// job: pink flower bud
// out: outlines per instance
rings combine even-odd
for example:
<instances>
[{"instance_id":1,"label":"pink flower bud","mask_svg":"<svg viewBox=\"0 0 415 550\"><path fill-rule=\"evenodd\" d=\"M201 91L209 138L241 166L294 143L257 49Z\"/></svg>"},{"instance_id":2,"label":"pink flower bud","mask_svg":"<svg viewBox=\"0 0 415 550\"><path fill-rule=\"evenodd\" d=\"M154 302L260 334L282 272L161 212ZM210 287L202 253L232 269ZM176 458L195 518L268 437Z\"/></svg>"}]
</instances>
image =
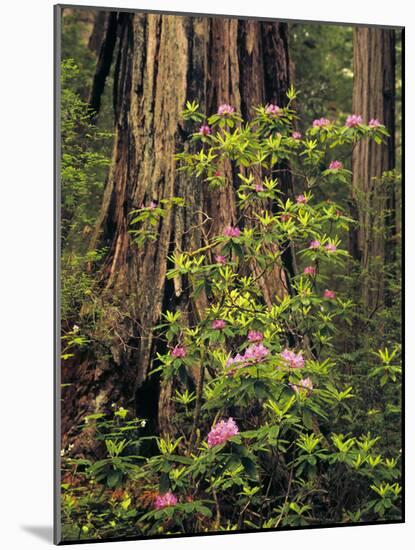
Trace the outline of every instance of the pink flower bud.
<instances>
[{"instance_id":1,"label":"pink flower bud","mask_svg":"<svg viewBox=\"0 0 415 550\"><path fill-rule=\"evenodd\" d=\"M314 126L312 127L326 127L330 125L332 123L326 118L322 117L322 118L314 120L312 125Z\"/></svg>"},{"instance_id":2,"label":"pink flower bud","mask_svg":"<svg viewBox=\"0 0 415 550\"><path fill-rule=\"evenodd\" d=\"M222 420L220 421L212 427L208 435L207 440L208 446L211 447L221 444L225 442L232 437L239 433L239 428L231 416L228 420Z\"/></svg>"},{"instance_id":3,"label":"pink flower bud","mask_svg":"<svg viewBox=\"0 0 415 550\"><path fill-rule=\"evenodd\" d=\"M219 319L218 320L214 320L212 323L212 328L214 329L221 330L225 328L226 324L227 323L223 320Z\"/></svg>"},{"instance_id":4,"label":"pink flower bud","mask_svg":"<svg viewBox=\"0 0 415 550\"><path fill-rule=\"evenodd\" d=\"M216 255L215 258L215 262L219 264L224 265L226 264L226 257L222 255Z\"/></svg>"},{"instance_id":5,"label":"pink flower bud","mask_svg":"<svg viewBox=\"0 0 415 550\"><path fill-rule=\"evenodd\" d=\"M199 130L199 134L206 136L211 134L211 130L209 126L207 125L202 125Z\"/></svg>"},{"instance_id":6,"label":"pink flower bud","mask_svg":"<svg viewBox=\"0 0 415 550\"><path fill-rule=\"evenodd\" d=\"M306 267L305 268L303 272L305 274L303 275L314 276L316 275L316 268L313 266L308 266Z\"/></svg>"},{"instance_id":7,"label":"pink flower bud","mask_svg":"<svg viewBox=\"0 0 415 550\"><path fill-rule=\"evenodd\" d=\"M279 114L280 110L280 107L274 104L268 104L267 106L266 104L265 110L266 114L271 115L275 115Z\"/></svg>"},{"instance_id":8,"label":"pink flower bud","mask_svg":"<svg viewBox=\"0 0 415 550\"><path fill-rule=\"evenodd\" d=\"M178 501L177 502L177 497L171 492L170 491L163 494L164 495L159 494L156 496L154 505L157 510L170 506L176 505Z\"/></svg>"},{"instance_id":9,"label":"pink flower bud","mask_svg":"<svg viewBox=\"0 0 415 550\"><path fill-rule=\"evenodd\" d=\"M182 358L186 356L187 355L187 351L185 347L183 346L175 346L171 352L170 351L171 356L175 357L176 358Z\"/></svg>"},{"instance_id":10,"label":"pink flower bud","mask_svg":"<svg viewBox=\"0 0 415 550\"><path fill-rule=\"evenodd\" d=\"M355 127L362 123L362 116L360 115L352 114L347 117L345 125L348 127Z\"/></svg>"},{"instance_id":11,"label":"pink flower bud","mask_svg":"<svg viewBox=\"0 0 415 550\"><path fill-rule=\"evenodd\" d=\"M239 237L241 233L240 229L237 227L228 226L224 231L224 235L228 237Z\"/></svg>"},{"instance_id":12,"label":"pink flower bud","mask_svg":"<svg viewBox=\"0 0 415 550\"><path fill-rule=\"evenodd\" d=\"M382 126L381 122L377 119L376 118L372 118L369 122L368 124L370 128L376 128Z\"/></svg>"},{"instance_id":13,"label":"pink flower bud","mask_svg":"<svg viewBox=\"0 0 415 550\"><path fill-rule=\"evenodd\" d=\"M221 104L218 109L217 115L229 115L234 113L235 111L234 107L228 104Z\"/></svg>"}]
</instances>

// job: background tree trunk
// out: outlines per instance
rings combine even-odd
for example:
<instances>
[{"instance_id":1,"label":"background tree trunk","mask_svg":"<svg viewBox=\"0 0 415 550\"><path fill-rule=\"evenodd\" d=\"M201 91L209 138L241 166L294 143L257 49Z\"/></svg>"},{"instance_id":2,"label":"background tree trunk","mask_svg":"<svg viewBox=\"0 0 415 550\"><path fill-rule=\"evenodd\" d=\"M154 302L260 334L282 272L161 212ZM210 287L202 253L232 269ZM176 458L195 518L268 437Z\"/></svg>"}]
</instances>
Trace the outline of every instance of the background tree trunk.
<instances>
[{"instance_id":1,"label":"background tree trunk","mask_svg":"<svg viewBox=\"0 0 415 550\"><path fill-rule=\"evenodd\" d=\"M393 170L395 162L395 30L357 27L354 31L354 75L353 112L362 115L365 123L375 117L386 126L390 136L382 147L370 140L363 140L354 148L352 160L354 198L357 205L359 225L350 247L355 258L361 260L364 276L364 283L362 287L362 295L364 306L369 313L384 302L383 268L387 257L385 245L393 232L393 221L395 206L393 190L387 190L379 179L384 171Z\"/></svg>"},{"instance_id":2,"label":"background tree trunk","mask_svg":"<svg viewBox=\"0 0 415 550\"><path fill-rule=\"evenodd\" d=\"M235 197L236 180L224 189L206 192L202 182L176 171L175 153L190 146L184 142L191 130L182 121L181 114L187 99L196 100L207 114L215 113L220 103L229 103L248 116L251 106L271 101L283 104L290 80L286 24L219 18L205 18L121 13L118 17L118 36L114 82L115 133L112 163L92 247L109 247L100 275L105 318L100 321L96 338L108 341L106 352L90 354L82 359L76 372L63 366L63 382L75 382L65 390L62 414L62 432L73 438L71 430L85 414L107 410L113 401L135 410L137 414L154 420L153 430L169 431L172 421L171 386L161 385L156 377L147 377L156 350L163 351L163 344L154 338L153 329L159 322L163 308L181 309L185 322L194 322L201 315L205 299L203 295L196 300L190 300L187 280L166 281L166 271L170 266L167 257L175 251L195 249L203 245L205 239L222 232L225 226L237 223L238 215ZM172 208L160 222L157 241L138 248L129 236L129 213L142 205L173 196L184 197L186 208ZM262 279L262 287L266 303L287 292L284 272L277 268ZM78 451L88 451L88 441L77 440ZM100 59L97 70L104 61L108 67L108 59ZM196 384L198 375L192 373ZM232 178L230 168L226 173Z\"/></svg>"}]
</instances>

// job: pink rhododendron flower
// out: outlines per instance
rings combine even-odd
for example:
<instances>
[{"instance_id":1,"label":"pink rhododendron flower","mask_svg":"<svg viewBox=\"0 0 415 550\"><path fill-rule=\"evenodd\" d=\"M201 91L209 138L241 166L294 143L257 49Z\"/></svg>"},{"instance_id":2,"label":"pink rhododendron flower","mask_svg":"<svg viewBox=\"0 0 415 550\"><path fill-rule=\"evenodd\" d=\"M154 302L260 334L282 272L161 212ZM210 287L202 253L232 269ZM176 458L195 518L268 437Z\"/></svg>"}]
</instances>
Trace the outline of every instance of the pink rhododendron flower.
<instances>
[{"instance_id":1,"label":"pink rhododendron flower","mask_svg":"<svg viewBox=\"0 0 415 550\"><path fill-rule=\"evenodd\" d=\"M325 289L323 295L324 297L330 299L335 299L336 297L336 292L328 289Z\"/></svg>"},{"instance_id":2,"label":"pink rhododendron flower","mask_svg":"<svg viewBox=\"0 0 415 550\"><path fill-rule=\"evenodd\" d=\"M298 393L305 393L308 395L312 392L313 388L313 384L311 378L307 377L308 378L302 379L296 384L290 384L293 389Z\"/></svg>"},{"instance_id":3,"label":"pink rhododendron flower","mask_svg":"<svg viewBox=\"0 0 415 550\"><path fill-rule=\"evenodd\" d=\"M264 337L262 333L258 331L250 330L248 334L248 340L251 342L260 342L262 341Z\"/></svg>"},{"instance_id":4,"label":"pink rhododendron flower","mask_svg":"<svg viewBox=\"0 0 415 550\"><path fill-rule=\"evenodd\" d=\"M360 115L352 114L347 117L345 125L348 127L354 127L362 123L362 116Z\"/></svg>"},{"instance_id":5,"label":"pink rhododendron flower","mask_svg":"<svg viewBox=\"0 0 415 550\"><path fill-rule=\"evenodd\" d=\"M284 351L280 353L280 357L285 361L290 368L300 368L304 367L304 359L301 352L300 351L297 355L294 351L287 349L284 350Z\"/></svg>"},{"instance_id":6,"label":"pink rhododendron flower","mask_svg":"<svg viewBox=\"0 0 415 550\"><path fill-rule=\"evenodd\" d=\"M265 110L266 114L271 115L275 115L279 114L280 110L280 107L274 104L268 104L265 108Z\"/></svg>"},{"instance_id":7,"label":"pink rhododendron flower","mask_svg":"<svg viewBox=\"0 0 415 550\"><path fill-rule=\"evenodd\" d=\"M324 248L325 248L327 252L335 252L337 249L336 245L335 245L332 243L327 243Z\"/></svg>"},{"instance_id":8,"label":"pink rhododendron flower","mask_svg":"<svg viewBox=\"0 0 415 550\"><path fill-rule=\"evenodd\" d=\"M226 115L233 114L235 110L231 105L227 104L221 104L218 109L217 115Z\"/></svg>"},{"instance_id":9,"label":"pink rhododendron flower","mask_svg":"<svg viewBox=\"0 0 415 550\"><path fill-rule=\"evenodd\" d=\"M149 206L148 208L152 210L156 208L157 207L157 203L153 201L151 201Z\"/></svg>"},{"instance_id":10,"label":"pink rhododendron flower","mask_svg":"<svg viewBox=\"0 0 415 550\"><path fill-rule=\"evenodd\" d=\"M170 354L174 357L178 358L182 358L186 356L187 352L185 347L183 346L176 346L171 350Z\"/></svg>"},{"instance_id":11,"label":"pink rhododendron flower","mask_svg":"<svg viewBox=\"0 0 415 550\"><path fill-rule=\"evenodd\" d=\"M316 268L313 266L308 266L306 268L305 266L303 273L305 274L303 275L315 276L316 272Z\"/></svg>"},{"instance_id":12,"label":"pink rhododendron flower","mask_svg":"<svg viewBox=\"0 0 415 550\"><path fill-rule=\"evenodd\" d=\"M302 138L302 134L300 132L296 131L295 130L292 134L292 138L297 140Z\"/></svg>"},{"instance_id":13,"label":"pink rhododendron flower","mask_svg":"<svg viewBox=\"0 0 415 550\"><path fill-rule=\"evenodd\" d=\"M307 198L302 194L301 194L297 196L296 199L297 204L303 204L307 203Z\"/></svg>"},{"instance_id":14,"label":"pink rhododendron flower","mask_svg":"<svg viewBox=\"0 0 415 550\"><path fill-rule=\"evenodd\" d=\"M211 130L209 126L207 125L202 125L199 130L199 134L206 136L211 134Z\"/></svg>"},{"instance_id":15,"label":"pink rhododendron flower","mask_svg":"<svg viewBox=\"0 0 415 550\"><path fill-rule=\"evenodd\" d=\"M329 166L329 169L334 170L342 169L343 167L343 165L341 161L335 160L331 162Z\"/></svg>"},{"instance_id":16,"label":"pink rhododendron flower","mask_svg":"<svg viewBox=\"0 0 415 550\"><path fill-rule=\"evenodd\" d=\"M171 492L169 491L162 495L161 494L157 495L155 501L154 505L157 510L170 506L176 505L178 501L176 496Z\"/></svg>"},{"instance_id":17,"label":"pink rhododendron flower","mask_svg":"<svg viewBox=\"0 0 415 550\"><path fill-rule=\"evenodd\" d=\"M372 118L368 123L369 127L374 128L376 128L383 125L381 123L378 119L375 118Z\"/></svg>"},{"instance_id":18,"label":"pink rhododendron flower","mask_svg":"<svg viewBox=\"0 0 415 550\"><path fill-rule=\"evenodd\" d=\"M255 187L255 191L258 192L264 191L264 188L262 184L256 184Z\"/></svg>"},{"instance_id":19,"label":"pink rhododendron flower","mask_svg":"<svg viewBox=\"0 0 415 550\"><path fill-rule=\"evenodd\" d=\"M224 231L224 235L230 237L239 237L241 233L240 229L237 227L228 226Z\"/></svg>"},{"instance_id":20,"label":"pink rhododendron flower","mask_svg":"<svg viewBox=\"0 0 415 550\"><path fill-rule=\"evenodd\" d=\"M215 262L219 264L225 265L226 263L226 257L222 255L216 255L215 258Z\"/></svg>"},{"instance_id":21,"label":"pink rhododendron flower","mask_svg":"<svg viewBox=\"0 0 415 550\"><path fill-rule=\"evenodd\" d=\"M250 364L259 362L265 358L269 353L269 349L265 347L262 343L255 343L247 347L243 355L238 353L235 357L231 357L227 359L226 366L229 367L233 367L227 373L227 375L233 375L240 368L246 366ZM249 340L257 342L259 341L259 336L261 336L261 341L263 337L262 333L255 333L257 340ZM254 334L254 330L250 332Z\"/></svg>"},{"instance_id":22,"label":"pink rhododendron flower","mask_svg":"<svg viewBox=\"0 0 415 550\"><path fill-rule=\"evenodd\" d=\"M315 119L313 122L313 127L326 127L330 125L331 123L329 119L322 117L319 119Z\"/></svg>"},{"instance_id":23,"label":"pink rhododendron flower","mask_svg":"<svg viewBox=\"0 0 415 550\"><path fill-rule=\"evenodd\" d=\"M287 222L292 218L291 214L281 214L281 221L283 222Z\"/></svg>"},{"instance_id":24,"label":"pink rhododendron flower","mask_svg":"<svg viewBox=\"0 0 415 550\"><path fill-rule=\"evenodd\" d=\"M231 357L227 359L226 366L229 367L234 365L238 366L240 366L242 365L240 364L245 362L245 357L242 355L238 353L235 357Z\"/></svg>"},{"instance_id":25,"label":"pink rhododendron flower","mask_svg":"<svg viewBox=\"0 0 415 550\"><path fill-rule=\"evenodd\" d=\"M259 343L260 344L254 344L248 347L245 351L244 355L244 359L249 361L251 360L255 361L259 361L266 357L269 353L269 350L263 344Z\"/></svg>"},{"instance_id":26,"label":"pink rhododendron flower","mask_svg":"<svg viewBox=\"0 0 415 550\"><path fill-rule=\"evenodd\" d=\"M320 241L316 240L314 240L310 242L309 248L312 249L317 249L319 248L321 244Z\"/></svg>"},{"instance_id":27,"label":"pink rhododendron flower","mask_svg":"<svg viewBox=\"0 0 415 550\"><path fill-rule=\"evenodd\" d=\"M231 416L228 420L222 420L213 426L212 427L208 435L207 440L208 446L211 447L221 444L225 442L230 438L234 436L239 433L239 428Z\"/></svg>"},{"instance_id":28,"label":"pink rhododendron flower","mask_svg":"<svg viewBox=\"0 0 415 550\"><path fill-rule=\"evenodd\" d=\"M214 320L212 323L212 328L215 329L220 330L225 328L226 324L227 323L223 320L219 319L218 320Z\"/></svg>"}]
</instances>

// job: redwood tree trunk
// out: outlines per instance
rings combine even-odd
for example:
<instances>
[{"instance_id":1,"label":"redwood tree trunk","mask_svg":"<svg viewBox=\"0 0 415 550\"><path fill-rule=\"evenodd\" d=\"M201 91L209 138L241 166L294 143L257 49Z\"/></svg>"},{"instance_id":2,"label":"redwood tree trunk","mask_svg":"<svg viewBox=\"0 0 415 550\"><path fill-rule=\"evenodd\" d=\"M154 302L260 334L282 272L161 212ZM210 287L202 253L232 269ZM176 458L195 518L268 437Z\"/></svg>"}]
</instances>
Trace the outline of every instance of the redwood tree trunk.
<instances>
[{"instance_id":1,"label":"redwood tree trunk","mask_svg":"<svg viewBox=\"0 0 415 550\"><path fill-rule=\"evenodd\" d=\"M202 314L205 297L190 300L187 282L183 280L166 281L166 270L170 267L168 258L174 251L195 249L203 244L205 239L223 231L224 227L237 221L238 216L234 187L230 186L223 190L207 191L202 182L176 171L174 154L183 149L189 130L180 118L187 99L196 100L207 114L213 114L220 103L230 103L247 116L251 106L270 101L282 103L290 82L286 24L220 18L119 14L114 88L115 132L113 158L100 216L92 246L109 248L100 276L105 316L100 323L99 332L108 336L108 352L89 354L75 372L64 368L64 382L76 382L67 388L62 411L64 434L87 413L107 410L113 401L134 409L137 414L157 418L157 430L169 430L172 412L169 386L158 387L156 378L147 376L156 352L163 344L153 337L153 329L159 322L163 307L182 310L185 322L193 322ZM187 208L173 208L160 222L157 241L138 248L131 240L129 232L129 213L144 204L174 196L184 197ZM286 288L283 271L276 267L273 273L263 276L264 301L271 302L276 294L283 295ZM207 213L210 219L206 224L202 212Z\"/></svg>"},{"instance_id":2,"label":"redwood tree trunk","mask_svg":"<svg viewBox=\"0 0 415 550\"><path fill-rule=\"evenodd\" d=\"M354 148L352 161L354 197L357 205L359 224L356 241L352 248L356 257L360 260L365 276L362 293L363 303L369 313L381 305L384 299L383 269L387 255L385 244L388 240L389 232L393 231L390 221L393 217L394 205L393 191L387 191L385 186L379 179L383 172L394 169L395 163L395 31L372 28L359 28L354 29L354 77L353 112L362 115L365 123L375 117L386 126L390 136L382 147L370 140L363 140Z\"/></svg>"}]
</instances>

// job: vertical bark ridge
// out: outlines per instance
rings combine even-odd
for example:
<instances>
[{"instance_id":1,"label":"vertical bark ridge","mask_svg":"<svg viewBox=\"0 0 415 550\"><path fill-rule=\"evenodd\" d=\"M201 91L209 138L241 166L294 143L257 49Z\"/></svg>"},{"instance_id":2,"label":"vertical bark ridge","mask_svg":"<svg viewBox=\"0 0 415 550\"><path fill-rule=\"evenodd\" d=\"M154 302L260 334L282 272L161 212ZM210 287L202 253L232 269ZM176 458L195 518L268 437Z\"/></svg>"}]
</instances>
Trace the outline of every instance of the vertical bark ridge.
<instances>
[{"instance_id":1,"label":"vertical bark ridge","mask_svg":"<svg viewBox=\"0 0 415 550\"><path fill-rule=\"evenodd\" d=\"M380 146L371 140L362 140L355 146L352 157L354 198L357 204L359 224L356 242L352 248L358 248L358 257L366 274L366 281L363 287L363 302L369 310L378 306L383 299L383 282L382 269L386 259L385 244L387 235L385 209L388 205L393 207L393 197L388 195L380 180L383 172L395 168L395 115L394 111L395 91L395 31L370 28L355 28L354 33L354 75L353 112L361 115L366 123L373 118L380 120L386 127L390 135L386 143Z\"/></svg>"},{"instance_id":2,"label":"vertical bark ridge","mask_svg":"<svg viewBox=\"0 0 415 550\"><path fill-rule=\"evenodd\" d=\"M188 281L178 279L166 286L167 257L174 251L194 249L202 245L205 238L222 232L225 226L236 223L238 216L233 185L212 192L206 190L201 182L177 171L173 153L191 146L184 140L190 130L180 116L187 99L196 99L208 114L215 112L220 103L229 103L244 112L254 103L275 100L282 104L289 83L287 48L284 25L217 18L205 18L122 13L119 17L119 38L114 80L114 104L115 120L113 157L97 226L91 246L109 248L100 274L105 317L99 321L98 334L105 335L109 351L99 362L89 356L84 363L84 377L76 381L77 389L68 403L64 402L63 413L69 420L80 417L79 401L90 410L105 410L114 399L128 406L134 401L137 390L147 378L155 348L153 329L159 322L164 302L182 311L185 322L193 322L200 317L207 303L203 292L196 300L190 299ZM147 242L140 248L133 243L129 231L129 213L144 204L173 196L183 197L188 208L171 208L159 222L157 242ZM261 280L266 304L285 291L284 273L277 268ZM174 413L170 397L172 389L171 384L160 387L159 408L159 428L168 431ZM234 184L230 166L223 166L230 180ZM211 219L201 227L204 211ZM192 377L197 382L197 368Z\"/></svg>"}]
</instances>

